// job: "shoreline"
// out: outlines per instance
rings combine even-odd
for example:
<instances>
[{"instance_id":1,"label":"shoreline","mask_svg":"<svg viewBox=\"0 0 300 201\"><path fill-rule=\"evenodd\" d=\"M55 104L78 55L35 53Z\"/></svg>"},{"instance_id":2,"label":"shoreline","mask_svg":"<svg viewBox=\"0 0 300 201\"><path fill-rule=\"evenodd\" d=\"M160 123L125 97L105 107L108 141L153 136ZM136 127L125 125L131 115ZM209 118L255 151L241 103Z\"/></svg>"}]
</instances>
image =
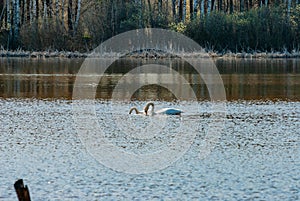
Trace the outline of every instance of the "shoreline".
<instances>
[{"instance_id":1,"label":"shoreline","mask_svg":"<svg viewBox=\"0 0 300 201\"><path fill-rule=\"evenodd\" d=\"M281 59L296 58L300 58L300 52L294 51L291 53L286 51L284 52L255 52L250 53L244 52L234 53L229 51L225 53L219 53L210 51L208 52L201 52L185 53L187 52L182 53L183 57L191 58L195 57L206 58L220 58L243 59L268 59L277 58ZM92 53L81 53L77 51L72 52L70 51L25 51L21 50L15 51L0 50L0 58L60 58L85 58L89 57ZM121 58L146 59L159 59L176 58L180 58L174 54L167 52L158 51L150 50L145 50L147 51L129 53ZM109 58L115 57L119 57L120 55L112 53L107 53L103 56Z\"/></svg>"}]
</instances>

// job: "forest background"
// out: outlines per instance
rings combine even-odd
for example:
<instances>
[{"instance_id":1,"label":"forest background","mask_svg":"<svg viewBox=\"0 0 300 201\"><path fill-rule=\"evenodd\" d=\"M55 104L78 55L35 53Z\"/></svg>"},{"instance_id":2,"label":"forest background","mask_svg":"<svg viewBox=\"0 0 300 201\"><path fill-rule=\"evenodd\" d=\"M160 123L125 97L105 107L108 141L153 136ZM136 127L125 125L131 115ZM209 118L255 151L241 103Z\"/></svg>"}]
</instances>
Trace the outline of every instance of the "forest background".
<instances>
[{"instance_id":1,"label":"forest background","mask_svg":"<svg viewBox=\"0 0 300 201\"><path fill-rule=\"evenodd\" d=\"M79 51L83 52L90 51L108 38L126 31L145 27L170 29L184 34L197 42L207 50L222 53L229 52L258 52L262 51L299 52L300 44L300 0L0 0L0 48L8 50L47 51Z\"/></svg>"}]
</instances>

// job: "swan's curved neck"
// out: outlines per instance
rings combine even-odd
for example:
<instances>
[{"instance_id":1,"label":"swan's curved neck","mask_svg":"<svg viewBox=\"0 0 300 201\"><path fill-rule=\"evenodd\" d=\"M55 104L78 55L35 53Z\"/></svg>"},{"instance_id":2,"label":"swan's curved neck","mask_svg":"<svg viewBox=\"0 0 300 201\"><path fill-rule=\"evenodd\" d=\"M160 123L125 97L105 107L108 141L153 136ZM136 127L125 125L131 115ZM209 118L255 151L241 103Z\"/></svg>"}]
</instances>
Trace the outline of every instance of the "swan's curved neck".
<instances>
[{"instance_id":1,"label":"swan's curved neck","mask_svg":"<svg viewBox=\"0 0 300 201\"><path fill-rule=\"evenodd\" d=\"M151 102L147 104L144 109L145 114L148 115L148 111L150 106L152 106L152 110L154 113L154 103Z\"/></svg>"},{"instance_id":2,"label":"swan's curved neck","mask_svg":"<svg viewBox=\"0 0 300 201\"><path fill-rule=\"evenodd\" d=\"M136 113L137 114L139 114L139 112L137 108L133 107L132 107L129 112L130 115L134 110Z\"/></svg>"}]
</instances>

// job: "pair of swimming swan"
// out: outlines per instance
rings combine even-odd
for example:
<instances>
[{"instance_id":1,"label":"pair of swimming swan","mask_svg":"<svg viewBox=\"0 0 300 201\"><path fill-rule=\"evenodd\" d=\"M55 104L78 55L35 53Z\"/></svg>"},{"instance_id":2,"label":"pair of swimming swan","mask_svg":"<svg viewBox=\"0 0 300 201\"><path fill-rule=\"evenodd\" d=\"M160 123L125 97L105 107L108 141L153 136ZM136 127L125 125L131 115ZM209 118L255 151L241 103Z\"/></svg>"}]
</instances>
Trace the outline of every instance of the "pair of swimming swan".
<instances>
[{"instance_id":1,"label":"pair of swimming swan","mask_svg":"<svg viewBox=\"0 0 300 201\"><path fill-rule=\"evenodd\" d=\"M162 114L165 115L179 115L184 111L178 110L180 109L170 108L164 108L156 112L154 112L154 103L150 102L145 106L143 111L139 111L136 107L132 107L129 112L130 115L134 110L136 114L143 114L147 116L150 115ZM151 105L152 106L152 110L150 114L149 112L149 109Z\"/></svg>"}]
</instances>

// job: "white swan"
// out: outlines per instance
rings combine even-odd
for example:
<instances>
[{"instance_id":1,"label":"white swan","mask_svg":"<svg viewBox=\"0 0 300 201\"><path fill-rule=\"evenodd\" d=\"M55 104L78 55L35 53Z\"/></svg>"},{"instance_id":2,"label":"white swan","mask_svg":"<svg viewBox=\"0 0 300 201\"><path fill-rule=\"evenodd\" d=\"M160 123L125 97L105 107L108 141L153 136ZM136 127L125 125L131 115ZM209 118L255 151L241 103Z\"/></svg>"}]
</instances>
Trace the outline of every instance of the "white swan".
<instances>
[{"instance_id":1,"label":"white swan","mask_svg":"<svg viewBox=\"0 0 300 201\"><path fill-rule=\"evenodd\" d=\"M150 114L149 113L148 111L150 106L152 106L152 109L150 115L154 115L158 114L165 115L182 115L180 114L184 112L183 111L178 109L172 108L164 108L156 112L154 112L154 103L150 102L148 103L147 104L144 109L144 113L146 116Z\"/></svg>"}]
</instances>

